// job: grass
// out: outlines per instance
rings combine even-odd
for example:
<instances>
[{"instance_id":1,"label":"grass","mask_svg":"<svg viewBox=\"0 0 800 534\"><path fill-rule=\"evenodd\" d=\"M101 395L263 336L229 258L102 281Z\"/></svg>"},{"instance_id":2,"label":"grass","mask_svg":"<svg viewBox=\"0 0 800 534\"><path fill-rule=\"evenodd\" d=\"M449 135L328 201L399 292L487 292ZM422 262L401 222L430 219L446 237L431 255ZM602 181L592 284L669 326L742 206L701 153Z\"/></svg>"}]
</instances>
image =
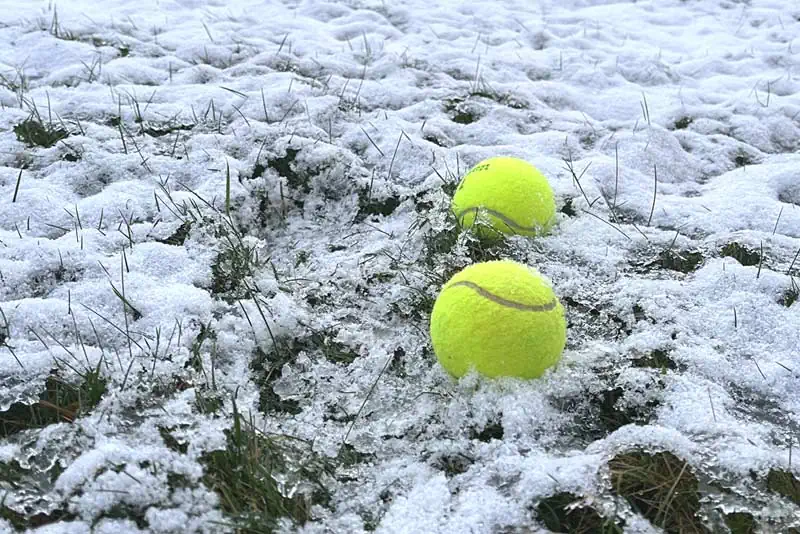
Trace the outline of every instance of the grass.
<instances>
[{"instance_id":1,"label":"grass","mask_svg":"<svg viewBox=\"0 0 800 534\"><path fill-rule=\"evenodd\" d=\"M222 296L231 299L244 298L248 294L247 281L257 269L260 262L254 245L246 244L238 233L223 227L221 231L223 239L223 249L217 256L211 267L212 275L211 291L213 295Z\"/></svg>"},{"instance_id":2,"label":"grass","mask_svg":"<svg viewBox=\"0 0 800 534\"><path fill-rule=\"evenodd\" d=\"M359 353L351 347L335 340L337 332L330 329L315 330L310 328L306 335L299 337L277 339L271 350L267 352L260 348L256 348L250 366L260 390L259 409L266 413L281 413L298 414L301 410L297 401L281 399L272 389L272 384L281 376L282 368L286 363L294 361L302 351L313 357L319 357L338 364L348 365L359 357Z\"/></svg>"},{"instance_id":3,"label":"grass","mask_svg":"<svg viewBox=\"0 0 800 534\"><path fill-rule=\"evenodd\" d=\"M62 509L57 509L48 513L42 512L26 515L24 515L12 509L4 504L2 499L0 499L0 519L4 519L9 522L14 529L18 531L25 531L64 521L69 521L75 518L74 515Z\"/></svg>"},{"instance_id":4,"label":"grass","mask_svg":"<svg viewBox=\"0 0 800 534\"><path fill-rule=\"evenodd\" d=\"M698 251L686 251L678 252L671 250L667 250L660 253L657 259L649 265L656 266L662 269L675 271L687 274L694 271L700 267L704 260L703 254Z\"/></svg>"},{"instance_id":5,"label":"grass","mask_svg":"<svg viewBox=\"0 0 800 534\"><path fill-rule=\"evenodd\" d=\"M157 241L166 244L176 246L182 246L185 242L189 235L192 228L193 223L190 221L185 221L181 225L175 232L165 239Z\"/></svg>"},{"instance_id":6,"label":"grass","mask_svg":"<svg viewBox=\"0 0 800 534\"><path fill-rule=\"evenodd\" d=\"M723 246L720 250L720 255L723 257L731 257L744 266L758 266L761 262L761 255L759 251L752 250L736 242L732 242Z\"/></svg>"},{"instance_id":7,"label":"grass","mask_svg":"<svg viewBox=\"0 0 800 534\"><path fill-rule=\"evenodd\" d=\"M45 389L40 395L38 401L30 405L21 403L12 404L7 410L0 412L0 437L6 437L29 429L40 428L53 424L65 422L72 423L79 415L84 415L90 411L99 403L106 391L106 380L100 373L100 361L96 368L82 371L81 380L76 386L63 380L55 373L46 380Z\"/></svg>"},{"instance_id":8,"label":"grass","mask_svg":"<svg viewBox=\"0 0 800 534\"><path fill-rule=\"evenodd\" d=\"M502 259L508 256L511 252L508 242L501 237L494 239L481 237L480 233L484 223L478 221L473 227L466 229L460 227L454 215L448 211L446 215L445 224L441 230L427 233L423 238L423 250L422 264L431 268L445 264L443 256L450 254L457 248L462 249L467 257L474 263ZM454 266L444 276L445 281L462 267Z\"/></svg>"},{"instance_id":9,"label":"grass","mask_svg":"<svg viewBox=\"0 0 800 534\"><path fill-rule=\"evenodd\" d=\"M195 407L199 413L207 415L219 413L223 406L223 400L221 394L215 390L205 386L199 386L195 392Z\"/></svg>"},{"instance_id":10,"label":"grass","mask_svg":"<svg viewBox=\"0 0 800 534\"><path fill-rule=\"evenodd\" d=\"M37 147L49 148L69 136L69 132L62 126L51 123L44 123L38 118L31 116L15 126L14 131L18 140L30 147Z\"/></svg>"},{"instance_id":11,"label":"grass","mask_svg":"<svg viewBox=\"0 0 800 534\"><path fill-rule=\"evenodd\" d=\"M675 129L684 129L688 128L688 126L692 124L694 120L692 117L687 116L683 116L675 121L674 126Z\"/></svg>"},{"instance_id":12,"label":"grass","mask_svg":"<svg viewBox=\"0 0 800 534\"><path fill-rule=\"evenodd\" d=\"M188 443L178 441L171 433L172 429L167 427L159 426L158 429L164 443L169 449L175 452L182 454L186 454L188 451Z\"/></svg>"},{"instance_id":13,"label":"grass","mask_svg":"<svg viewBox=\"0 0 800 534\"><path fill-rule=\"evenodd\" d=\"M766 484L768 489L790 500L796 505L800 506L800 481L791 472L777 469L771 469L768 474L766 480Z\"/></svg>"},{"instance_id":14,"label":"grass","mask_svg":"<svg viewBox=\"0 0 800 534\"><path fill-rule=\"evenodd\" d=\"M452 121L458 124L465 125L471 124L479 120L480 116L477 111L473 102L463 98L454 98L446 101L444 107L445 111L449 114Z\"/></svg>"},{"instance_id":15,"label":"grass","mask_svg":"<svg viewBox=\"0 0 800 534\"><path fill-rule=\"evenodd\" d=\"M555 533L584 534L623 534L623 528L611 519L603 518L597 511L583 503L581 498L568 492L562 492L543 499L535 507L537 517L549 530Z\"/></svg>"},{"instance_id":16,"label":"grass","mask_svg":"<svg viewBox=\"0 0 800 534\"><path fill-rule=\"evenodd\" d=\"M313 454L305 444L287 437L269 437L254 428L252 419L248 421L240 414L234 401L232 426L227 432L227 448L205 454L201 460L205 467L203 482L219 494L221 506L231 526L239 533L271 533L275 531L284 517L297 524L303 524L311 518L311 505L324 504L329 497L322 481L329 469L325 462Z\"/></svg>"},{"instance_id":17,"label":"grass","mask_svg":"<svg viewBox=\"0 0 800 534\"><path fill-rule=\"evenodd\" d=\"M709 532L698 515L700 508L700 496L698 492L698 481L687 461L681 459L669 452L650 453L641 451L632 451L617 455L608 462L612 488L615 493L627 500L633 510L645 517L654 525L661 528L668 534L688 534Z\"/></svg>"},{"instance_id":18,"label":"grass","mask_svg":"<svg viewBox=\"0 0 800 534\"><path fill-rule=\"evenodd\" d=\"M449 478L465 473L469 470L470 466L475 463L475 459L463 453L456 453L454 454L443 454L436 457L432 462L433 467L441 471Z\"/></svg>"},{"instance_id":19,"label":"grass","mask_svg":"<svg viewBox=\"0 0 800 534\"><path fill-rule=\"evenodd\" d=\"M30 81L21 68L16 70L14 77L0 73L0 87L4 87L16 95L18 106L23 109L25 102L25 94L30 88Z\"/></svg>"},{"instance_id":20,"label":"grass","mask_svg":"<svg viewBox=\"0 0 800 534\"><path fill-rule=\"evenodd\" d=\"M625 397L625 390L619 387L607 389L592 397L590 401L591 411L595 416L591 418L600 430L602 435L607 435L626 425L639 422L644 423L648 422L650 414L631 408L620 408L617 403Z\"/></svg>"},{"instance_id":21,"label":"grass","mask_svg":"<svg viewBox=\"0 0 800 534\"><path fill-rule=\"evenodd\" d=\"M468 264L514 257L516 253L504 239L487 239L476 235L477 227L466 229L460 228L453 214L447 212L444 226L439 229L430 229L422 236L423 248L419 264L409 266L416 270L421 270L432 287L440 287L455 274ZM392 310L401 316L418 320L424 320L433 308L434 294L417 289L413 291L407 306L401 309L395 303ZM403 266L398 264L398 268L408 268Z\"/></svg>"},{"instance_id":22,"label":"grass","mask_svg":"<svg viewBox=\"0 0 800 534\"><path fill-rule=\"evenodd\" d=\"M262 413L286 413L295 415L301 412L298 401L292 400L284 400L273 391L272 384L281 376L283 364L291 361L296 356L283 348L283 344L275 344L268 353L258 346L255 350L250 363L250 368L254 376L254 380L260 391L258 407Z\"/></svg>"},{"instance_id":23,"label":"grass","mask_svg":"<svg viewBox=\"0 0 800 534\"><path fill-rule=\"evenodd\" d=\"M791 280L791 284L789 288L785 290L779 302L786 307L791 307L800 297L800 287L794 278L792 276Z\"/></svg>"},{"instance_id":24,"label":"grass","mask_svg":"<svg viewBox=\"0 0 800 534\"><path fill-rule=\"evenodd\" d=\"M338 466L347 467L352 467L363 463L375 459L375 454L363 453L356 450L351 444L345 443L340 448L337 457Z\"/></svg>"},{"instance_id":25,"label":"grass","mask_svg":"<svg viewBox=\"0 0 800 534\"><path fill-rule=\"evenodd\" d=\"M486 425L481 428L474 428L470 429L470 438L473 439L488 443L493 440L502 440L504 435L504 429L500 421L489 421Z\"/></svg>"},{"instance_id":26,"label":"grass","mask_svg":"<svg viewBox=\"0 0 800 534\"><path fill-rule=\"evenodd\" d=\"M626 395L627 391L621 387L614 387L618 372L598 371L605 388L599 391L585 391L581 396L552 396L551 402L569 415L572 423L568 435L572 441L587 444L605 437L624 426L633 424L640 425L648 424L652 420L654 412L659 405L657 394L663 387L663 382L655 378L641 386L649 392L656 392L646 401L639 401L637 396Z\"/></svg>"},{"instance_id":27,"label":"grass","mask_svg":"<svg viewBox=\"0 0 800 534\"><path fill-rule=\"evenodd\" d=\"M726 525L732 534L755 534L756 530L756 523L752 514L744 512L733 512L724 516L724 520Z\"/></svg>"},{"instance_id":28,"label":"grass","mask_svg":"<svg viewBox=\"0 0 800 534\"><path fill-rule=\"evenodd\" d=\"M355 221L361 221L370 216L390 216L401 203L401 199L397 194L390 195L382 199L375 198L371 193L371 187L364 187L359 190L358 195L358 201L359 209Z\"/></svg>"},{"instance_id":29,"label":"grass","mask_svg":"<svg viewBox=\"0 0 800 534\"><path fill-rule=\"evenodd\" d=\"M659 369L663 371L670 370L677 370L678 368L677 364L669 356L669 352L662 349L656 349L648 354L632 360L632 367L649 368Z\"/></svg>"},{"instance_id":30,"label":"grass","mask_svg":"<svg viewBox=\"0 0 800 534\"><path fill-rule=\"evenodd\" d=\"M310 192L309 176L300 174L292 167L300 151L292 148L287 148L285 156L267 160L267 167L274 169L279 175L285 178L289 187L307 194Z\"/></svg>"},{"instance_id":31,"label":"grass","mask_svg":"<svg viewBox=\"0 0 800 534\"><path fill-rule=\"evenodd\" d=\"M745 151L740 149L734 154L733 161L734 165L738 168L742 168L753 164L755 161L752 156Z\"/></svg>"}]
</instances>

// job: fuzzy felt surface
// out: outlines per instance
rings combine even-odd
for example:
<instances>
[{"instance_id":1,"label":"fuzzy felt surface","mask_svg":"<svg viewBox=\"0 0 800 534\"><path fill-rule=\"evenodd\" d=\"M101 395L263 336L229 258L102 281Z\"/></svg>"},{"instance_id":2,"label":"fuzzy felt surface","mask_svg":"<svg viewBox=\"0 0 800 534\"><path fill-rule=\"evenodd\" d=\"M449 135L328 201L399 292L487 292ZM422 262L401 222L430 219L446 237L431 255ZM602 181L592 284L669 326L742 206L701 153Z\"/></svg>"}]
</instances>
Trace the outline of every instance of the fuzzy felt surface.
<instances>
[{"instance_id":1,"label":"fuzzy felt surface","mask_svg":"<svg viewBox=\"0 0 800 534\"><path fill-rule=\"evenodd\" d=\"M510 261L494 261L471 265L455 275L444 287L435 303L431 320L431 335L435 352L442 366L454 376L459 377L473 369L487 376L509 376L523 378L537 378L558 361L566 341L566 326L564 310L547 282L532 269L522 264Z\"/></svg>"},{"instance_id":2,"label":"fuzzy felt surface","mask_svg":"<svg viewBox=\"0 0 800 534\"><path fill-rule=\"evenodd\" d=\"M533 236L544 233L552 226L555 213L554 193L545 176L529 162L519 158L499 156L483 160L471 169L460 183L453 199L453 211L463 227L471 227L482 215L488 221L488 231L494 230L504 234L515 234Z\"/></svg>"}]
</instances>

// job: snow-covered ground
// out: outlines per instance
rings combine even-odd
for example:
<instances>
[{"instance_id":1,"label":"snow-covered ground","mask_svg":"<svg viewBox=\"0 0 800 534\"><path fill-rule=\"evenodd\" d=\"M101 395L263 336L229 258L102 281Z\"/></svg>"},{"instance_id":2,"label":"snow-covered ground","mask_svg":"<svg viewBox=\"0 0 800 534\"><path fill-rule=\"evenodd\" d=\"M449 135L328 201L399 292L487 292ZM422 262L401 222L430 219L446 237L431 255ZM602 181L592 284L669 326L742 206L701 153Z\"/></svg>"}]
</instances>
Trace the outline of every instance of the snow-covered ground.
<instances>
[{"instance_id":1,"label":"snow-covered ground","mask_svg":"<svg viewBox=\"0 0 800 534\"><path fill-rule=\"evenodd\" d=\"M312 477L329 498L314 498L309 520L302 532L516 533L546 531L542 502L566 492L627 532L734 532L731 517L748 517L768 533L800 528L800 470L791 453L800 431L800 308L796 278L800 273L800 4L795 0L500 0L492 1L276 0L0 1L0 532L218 532L232 521L209 474L209 453L224 449L237 412L266 435L288 440L329 467ZM568 312L568 343L561 364L538 381L452 379L437 365L428 336L429 309L443 280L468 263L498 256L525 261L549 278ZM454 181L478 160L495 155L522 156L544 171L557 195L559 222L549 237L516 239L488 249L455 230L446 212ZM656 521L616 484L621 456L681 459ZM676 527L673 500L699 497L696 523ZM294 466L275 470L285 494L305 491ZM678 481L690 473L695 485L680 496Z\"/></svg>"}]
</instances>

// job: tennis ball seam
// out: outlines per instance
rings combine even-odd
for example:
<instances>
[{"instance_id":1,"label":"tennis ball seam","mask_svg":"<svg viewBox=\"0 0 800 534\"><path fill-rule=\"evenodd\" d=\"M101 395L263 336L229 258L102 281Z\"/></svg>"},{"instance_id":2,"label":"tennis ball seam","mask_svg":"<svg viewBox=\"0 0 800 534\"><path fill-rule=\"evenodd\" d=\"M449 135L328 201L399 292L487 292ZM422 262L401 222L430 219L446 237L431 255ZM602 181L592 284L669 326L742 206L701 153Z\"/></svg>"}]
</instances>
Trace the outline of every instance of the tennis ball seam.
<instances>
[{"instance_id":1,"label":"tennis ball seam","mask_svg":"<svg viewBox=\"0 0 800 534\"><path fill-rule=\"evenodd\" d=\"M466 215L474 213L476 216L482 211L499 219L513 230L520 231L534 232L547 225L545 224L536 224L533 226L523 226L501 212L485 207L470 207L462 210L456 214L456 218L460 221L462 221Z\"/></svg>"},{"instance_id":2,"label":"tennis ball seam","mask_svg":"<svg viewBox=\"0 0 800 534\"><path fill-rule=\"evenodd\" d=\"M475 283L470 281L458 281L448 286L447 289L459 286L467 287L473 290L483 297L499 305L512 308L523 311L538 312L547 312L555 310L559 304L555 297L549 303L535 305L522 303L508 299L495 294Z\"/></svg>"}]
</instances>

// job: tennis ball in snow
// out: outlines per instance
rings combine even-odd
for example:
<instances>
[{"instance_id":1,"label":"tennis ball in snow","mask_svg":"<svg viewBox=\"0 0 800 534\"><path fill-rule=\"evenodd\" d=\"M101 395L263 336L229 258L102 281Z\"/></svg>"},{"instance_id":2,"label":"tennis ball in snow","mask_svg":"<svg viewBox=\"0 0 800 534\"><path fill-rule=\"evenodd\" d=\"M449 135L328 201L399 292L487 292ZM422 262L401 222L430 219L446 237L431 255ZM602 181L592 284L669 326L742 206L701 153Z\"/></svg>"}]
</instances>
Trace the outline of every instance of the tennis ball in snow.
<instances>
[{"instance_id":1,"label":"tennis ball in snow","mask_svg":"<svg viewBox=\"0 0 800 534\"><path fill-rule=\"evenodd\" d=\"M472 368L489 377L508 376L524 378L536 378L558 362L566 342L566 325L564 309L547 282L534 269L516 262L503 260L475 264L465 268L450 279L443 287L433 307L430 329L434 350L441 365L454 377L461 377Z\"/></svg>"},{"instance_id":2,"label":"tennis ball in snow","mask_svg":"<svg viewBox=\"0 0 800 534\"><path fill-rule=\"evenodd\" d=\"M525 160L511 157L493 157L480 162L467 173L460 183L452 200L452 209L460 225L465 228L473 227L479 236L488 238L497 237L501 234L517 234L527 236L542 235L550 229L555 220L555 203L553 191L547 180L541 172Z\"/></svg>"}]
</instances>

